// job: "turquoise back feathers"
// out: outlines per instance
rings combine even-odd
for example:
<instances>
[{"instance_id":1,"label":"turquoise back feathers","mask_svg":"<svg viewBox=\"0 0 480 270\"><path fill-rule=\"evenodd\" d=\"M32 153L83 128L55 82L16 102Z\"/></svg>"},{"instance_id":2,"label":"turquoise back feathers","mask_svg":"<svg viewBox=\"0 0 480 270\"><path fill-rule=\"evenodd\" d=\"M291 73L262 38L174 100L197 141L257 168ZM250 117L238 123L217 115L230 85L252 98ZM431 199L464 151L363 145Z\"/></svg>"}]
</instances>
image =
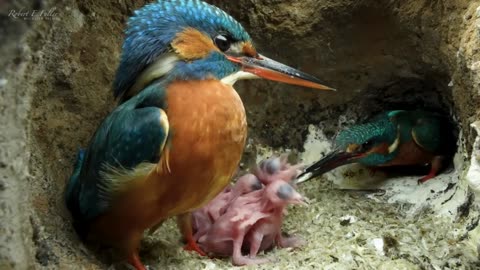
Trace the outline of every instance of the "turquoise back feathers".
<instances>
[{"instance_id":1,"label":"turquoise back feathers","mask_svg":"<svg viewBox=\"0 0 480 270\"><path fill-rule=\"evenodd\" d=\"M391 148L388 154L381 154L373 153L357 160L361 164L374 166L389 162L396 157L400 144L406 143L415 140L416 143L425 150L434 154L450 154L454 152L455 148L451 143L455 141L452 135L452 126L449 119L439 114L425 111L414 111L396 110L381 113L374 117L371 121L364 124L355 125L339 132L335 140L335 144L336 148L345 149L351 144L356 144L366 148L370 149L380 144L388 144Z\"/></svg>"}]
</instances>

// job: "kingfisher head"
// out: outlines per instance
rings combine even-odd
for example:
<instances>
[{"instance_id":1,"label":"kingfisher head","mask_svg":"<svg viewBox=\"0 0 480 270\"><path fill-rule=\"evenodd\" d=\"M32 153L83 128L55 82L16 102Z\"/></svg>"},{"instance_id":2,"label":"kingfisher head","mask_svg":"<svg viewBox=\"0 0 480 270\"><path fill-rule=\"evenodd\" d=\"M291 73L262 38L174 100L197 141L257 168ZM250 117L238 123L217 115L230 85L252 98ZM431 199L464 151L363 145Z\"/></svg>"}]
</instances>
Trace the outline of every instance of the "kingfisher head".
<instances>
[{"instance_id":1,"label":"kingfisher head","mask_svg":"<svg viewBox=\"0 0 480 270\"><path fill-rule=\"evenodd\" d=\"M160 0L135 11L134 15L129 19L120 62L113 87L115 97L119 97L126 100L138 93L153 81L162 80L191 80L218 79L225 83L232 84L241 79L261 78L319 89L332 90L314 77L265 57L257 52L249 35L239 23L229 15L218 8L198 0Z\"/></svg>"},{"instance_id":2,"label":"kingfisher head","mask_svg":"<svg viewBox=\"0 0 480 270\"><path fill-rule=\"evenodd\" d=\"M343 165L351 163L359 163L369 166L376 166L381 165L390 161L397 155L401 140L401 130L397 123L395 115L397 111L393 111L388 113L380 114L369 122L364 124L355 125L339 132L335 138L334 149L328 154L320 160L307 168L301 176L308 174L308 179L317 176Z\"/></svg>"}]
</instances>

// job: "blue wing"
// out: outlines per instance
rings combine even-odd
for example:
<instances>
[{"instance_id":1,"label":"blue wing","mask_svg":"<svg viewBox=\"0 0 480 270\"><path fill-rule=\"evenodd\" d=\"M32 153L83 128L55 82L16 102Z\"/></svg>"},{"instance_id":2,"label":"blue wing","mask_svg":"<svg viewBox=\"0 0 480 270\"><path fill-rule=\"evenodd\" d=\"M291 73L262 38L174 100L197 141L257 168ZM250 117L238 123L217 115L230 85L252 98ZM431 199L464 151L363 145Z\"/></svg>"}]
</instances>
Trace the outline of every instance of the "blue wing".
<instances>
[{"instance_id":1,"label":"blue wing","mask_svg":"<svg viewBox=\"0 0 480 270\"><path fill-rule=\"evenodd\" d=\"M456 146L454 134L454 127L448 117L438 113L420 110L415 110L413 111L393 111L389 113L389 117L394 117L396 123L401 124L402 138L413 139L417 145L434 154L450 154L455 152Z\"/></svg>"},{"instance_id":2,"label":"blue wing","mask_svg":"<svg viewBox=\"0 0 480 270\"><path fill-rule=\"evenodd\" d=\"M412 136L417 144L426 150L434 154L450 155L456 151L456 146L455 127L448 118L442 115L426 112L422 112L415 115L415 124L412 129Z\"/></svg>"},{"instance_id":3,"label":"blue wing","mask_svg":"<svg viewBox=\"0 0 480 270\"><path fill-rule=\"evenodd\" d=\"M109 187L119 183L110 183L116 179L107 177L109 173L130 171L145 163L156 164L159 160L166 143L168 136L169 128L167 114L158 106L144 107L136 105L132 106L134 99L120 106L108 116L97 130L92 139L89 146L84 155L78 158L75 170L67 185L65 197L67 205L75 220L81 223L92 219L105 211L109 208L109 199L113 192Z\"/></svg>"}]
</instances>

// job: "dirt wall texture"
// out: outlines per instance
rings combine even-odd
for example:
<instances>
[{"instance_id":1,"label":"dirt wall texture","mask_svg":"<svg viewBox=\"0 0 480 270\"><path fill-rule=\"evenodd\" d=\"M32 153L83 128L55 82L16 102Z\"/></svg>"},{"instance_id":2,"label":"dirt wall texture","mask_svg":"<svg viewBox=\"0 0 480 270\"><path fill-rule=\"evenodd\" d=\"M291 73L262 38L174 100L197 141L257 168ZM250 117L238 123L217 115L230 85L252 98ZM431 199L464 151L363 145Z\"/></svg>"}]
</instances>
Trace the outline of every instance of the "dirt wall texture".
<instances>
[{"instance_id":1,"label":"dirt wall texture","mask_svg":"<svg viewBox=\"0 0 480 270\"><path fill-rule=\"evenodd\" d=\"M357 117L361 118L384 108L391 97L404 96L408 106L441 106L452 109L462 128L464 149L469 150L475 138L469 124L480 118L480 63L479 42L480 2L468 0L397 0L387 1L365 0L257 0L213 1L244 24L263 54L313 74L339 90L334 93L325 93L263 81L240 82L237 87L247 108L250 131L246 157L256 154L255 145L261 144L301 149L307 133L308 124L334 123L339 111L356 108ZM99 122L112 108L111 84L118 63L125 21L135 8L144 5L144 1L123 0L115 1L36 0L32 1L0 1L0 126L0 269L40 269L100 265L78 241L69 222L69 216L63 204L62 194L65 182L71 171L76 151L85 145ZM51 17L35 19L12 16L11 10L54 10ZM327 125L334 134L337 125ZM370 98L376 98L374 104L367 102Z\"/></svg>"}]
</instances>

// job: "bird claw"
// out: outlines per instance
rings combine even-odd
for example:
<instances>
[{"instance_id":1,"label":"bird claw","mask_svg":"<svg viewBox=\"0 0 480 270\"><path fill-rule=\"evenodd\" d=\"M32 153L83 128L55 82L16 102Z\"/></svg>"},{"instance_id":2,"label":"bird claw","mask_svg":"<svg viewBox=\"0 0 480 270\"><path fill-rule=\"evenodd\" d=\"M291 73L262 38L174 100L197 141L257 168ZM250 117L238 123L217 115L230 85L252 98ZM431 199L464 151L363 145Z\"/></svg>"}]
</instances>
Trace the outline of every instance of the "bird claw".
<instances>
[{"instance_id":1,"label":"bird claw","mask_svg":"<svg viewBox=\"0 0 480 270\"><path fill-rule=\"evenodd\" d=\"M137 270L146 270L145 266L144 266L140 260L140 259L137 253L134 253L130 255L127 261L130 266Z\"/></svg>"},{"instance_id":2,"label":"bird claw","mask_svg":"<svg viewBox=\"0 0 480 270\"><path fill-rule=\"evenodd\" d=\"M296 249L301 247L307 244L307 242L303 239L297 236L291 236L287 237L283 236L280 236L278 246L282 248L289 248Z\"/></svg>"},{"instance_id":3,"label":"bird claw","mask_svg":"<svg viewBox=\"0 0 480 270\"><path fill-rule=\"evenodd\" d=\"M207 254L194 242L190 242L182 248L187 251L193 251L197 253L201 256L207 256Z\"/></svg>"},{"instance_id":4,"label":"bird claw","mask_svg":"<svg viewBox=\"0 0 480 270\"><path fill-rule=\"evenodd\" d=\"M419 185L424 183L429 180L435 177L435 174L433 173L429 173L429 174L417 180L417 184Z\"/></svg>"}]
</instances>

